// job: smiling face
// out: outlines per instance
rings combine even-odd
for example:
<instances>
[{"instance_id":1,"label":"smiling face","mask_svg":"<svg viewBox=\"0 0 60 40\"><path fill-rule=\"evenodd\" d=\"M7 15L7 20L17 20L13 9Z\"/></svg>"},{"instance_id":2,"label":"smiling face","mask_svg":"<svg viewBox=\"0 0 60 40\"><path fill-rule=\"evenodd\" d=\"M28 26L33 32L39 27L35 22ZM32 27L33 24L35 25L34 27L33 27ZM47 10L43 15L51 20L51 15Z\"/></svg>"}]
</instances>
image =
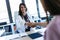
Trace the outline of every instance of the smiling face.
<instances>
[{"instance_id":1,"label":"smiling face","mask_svg":"<svg viewBox=\"0 0 60 40\"><path fill-rule=\"evenodd\" d=\"M21 16L25 16L26 14L27 9L25 4L23 3L22 2L19 6L19 15Z\"/></svg>"},{"instance_id":2,"label":"smiling face","mask_svg":"<svg viewBox=\"0 0 60 40\"><path fill-rule=\"evenodd\" d=\"M25 9L24 5L21 5L21 12L24 13L26 12L26 7Z\"/></svg>"}]
</instances>

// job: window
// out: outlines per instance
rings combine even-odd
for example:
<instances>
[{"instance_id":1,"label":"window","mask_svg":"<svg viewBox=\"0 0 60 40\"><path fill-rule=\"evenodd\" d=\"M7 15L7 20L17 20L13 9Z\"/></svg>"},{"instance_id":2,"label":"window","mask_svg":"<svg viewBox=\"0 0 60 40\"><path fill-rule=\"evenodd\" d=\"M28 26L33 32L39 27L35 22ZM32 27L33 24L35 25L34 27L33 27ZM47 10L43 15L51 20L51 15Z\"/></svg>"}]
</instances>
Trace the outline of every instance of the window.
<instances>
[{"instance_id":1,"label":"window","mask_svg":"<svg viewBox=\"0 0 60 40\"><path fill-rule=\"evenodd\" d=\"M39 9L40 13L40 17L46 17L46 13L45 12L40 0L38 0Z\"/></svg>"},{"instance_id":2,"label":"window","mask_svg":"<svg viewBox=\"0 0 60 40\"><path fill-rule=\"evenodd\" d=\"M19 10L19 5L21 2L21 0L9 0L10 4L11 12L12 12L13 22L15 22L14 19L14 13L18 12Z\"/></svg>"},{"instance_id":3,"label":"window","mask_svg":"<svg viewBox=\"0 0 60 40\"><path fill-rule=\"evenodd\" d=\"M8 11L7 10L6 1L4 0L0 0L0 22L5 22L9 23Z\"/></svg>"},{"instance_id":4,"label":"window","mask_svg":"<svg viewBox=\"0 0 60 40\"><path fill-rule=\"evenodd\" d=\"M36 4L36 0L25 0L25 3L27 7L29 13L33 16L38 17L37 7Z\"/></svg>"}]
</instances>

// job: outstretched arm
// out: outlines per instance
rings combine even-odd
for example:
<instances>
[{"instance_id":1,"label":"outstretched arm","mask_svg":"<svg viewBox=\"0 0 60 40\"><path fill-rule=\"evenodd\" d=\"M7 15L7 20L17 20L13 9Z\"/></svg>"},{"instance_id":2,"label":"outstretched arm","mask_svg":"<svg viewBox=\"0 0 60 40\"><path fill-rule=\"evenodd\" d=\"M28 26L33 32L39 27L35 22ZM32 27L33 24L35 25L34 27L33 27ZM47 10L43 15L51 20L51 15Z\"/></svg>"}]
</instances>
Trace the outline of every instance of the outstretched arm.
<instances>
[{"instance_id":1,"label":"outstretched arm","mask_svg":"<svg viewBox=\"0 0 60 40\"><path fill-rule=\"evenodd\" d=\"M27 25L31 27L36 27L34 26L39 25L45 27L47 24L47 22L37 22L39 23L33 22L26 22L26 26Z\"/></svg>"}]
</instances>

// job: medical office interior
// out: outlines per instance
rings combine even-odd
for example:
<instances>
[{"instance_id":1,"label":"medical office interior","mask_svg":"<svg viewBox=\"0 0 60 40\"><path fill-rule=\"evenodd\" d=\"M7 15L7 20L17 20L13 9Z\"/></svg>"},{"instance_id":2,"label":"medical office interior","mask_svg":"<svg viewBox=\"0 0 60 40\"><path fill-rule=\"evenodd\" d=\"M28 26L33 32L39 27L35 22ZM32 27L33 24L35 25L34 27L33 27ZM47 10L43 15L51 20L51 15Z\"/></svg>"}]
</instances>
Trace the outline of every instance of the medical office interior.
<instances>
[{"instance_id":1,"label":"medical office interior","mask_svg":"<svg viewBox=\"0 0 60 40\"><path fill-rule=\"evenodd\" d=\"M46 22L48 17L48 20L50 21L52 17L50 16L49 12L47 12L47 15L41 2L41 0L0 0L0 40L44 40L43 37L44 36L44 31L45 31L46 27L43 27L38 25L36 27L33 28L31 27L30 31L27 32L18 33L18 32L16 32L16 28L17 26L16 26L16 23L14 18L15 18L15 15L18 15L16 14L19 11L19 5L20 3L25 3L27 7L27 13L32 16L30 16L33 19L31 21L37 22L38 23L38 22ZM21 29L21 31L24 30L24 27ZM41 35L39 36L39 34ZM35 38L33 36L35 36ZM35 35L38 35L38 36ZM38 36L39 36L39 37Z\"/></svg>"}]
</instances>

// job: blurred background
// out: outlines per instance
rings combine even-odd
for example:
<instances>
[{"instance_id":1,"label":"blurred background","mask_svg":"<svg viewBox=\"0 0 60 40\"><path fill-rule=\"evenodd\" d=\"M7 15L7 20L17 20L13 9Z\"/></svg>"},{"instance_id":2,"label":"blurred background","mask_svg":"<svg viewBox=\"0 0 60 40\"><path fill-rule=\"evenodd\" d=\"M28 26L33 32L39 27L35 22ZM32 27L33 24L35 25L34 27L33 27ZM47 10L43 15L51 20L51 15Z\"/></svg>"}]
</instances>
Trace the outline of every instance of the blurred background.
<instances>
[{"instance_id":1,"label":"blurred background","mask_svg":"<svg viewBox=\"0 0 60 40\"><path fill-rule=\"evenodd\" d=\"M18 12L19 8L19 4L23 2L26 4L28 11L27 11L30 15L31 13L32 18L37 18L46 17L46 12L45 14L44 8L43 8L41 3L40 0L0 0L0 22L4 22L11 23L15 22L14 19L14 13L17 12Z\"/></svg>"}]
</instances>

